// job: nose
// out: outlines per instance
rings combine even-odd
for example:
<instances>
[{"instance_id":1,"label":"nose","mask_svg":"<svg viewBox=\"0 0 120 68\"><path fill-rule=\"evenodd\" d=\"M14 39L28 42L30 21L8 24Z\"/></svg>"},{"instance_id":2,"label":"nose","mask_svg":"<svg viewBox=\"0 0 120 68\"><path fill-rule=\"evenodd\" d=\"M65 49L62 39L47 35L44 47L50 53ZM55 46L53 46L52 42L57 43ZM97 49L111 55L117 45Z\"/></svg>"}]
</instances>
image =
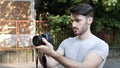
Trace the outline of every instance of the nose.
<instances>
[{"instance_id":1,"label":"nose","mask_svg":"<svg viewBox=\"0 0 120 68\"><path fill-rule=\"evenodd\" d=\"M77 24L74 20L72 23L72 27L75 27Z\"/></svg>"}]
</instances>

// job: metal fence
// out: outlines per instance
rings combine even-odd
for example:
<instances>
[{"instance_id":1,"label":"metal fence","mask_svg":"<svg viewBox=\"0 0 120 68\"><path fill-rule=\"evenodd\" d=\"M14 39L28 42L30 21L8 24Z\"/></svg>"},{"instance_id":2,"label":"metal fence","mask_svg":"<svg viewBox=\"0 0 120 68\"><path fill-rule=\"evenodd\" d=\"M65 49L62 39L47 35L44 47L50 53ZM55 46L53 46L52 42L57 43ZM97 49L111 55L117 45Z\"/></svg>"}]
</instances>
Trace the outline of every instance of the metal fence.
<instances>
[{"instance_id":1,"label":"metal fence","mask_svg":"<svg viewBox=\"0 0 120 68\"><path fill-rule=\"evenodd\" d=\"M36 33L36 27L38 28L38 32L37 33L41 34L43 29L43 23L47 22L45 21L37 21L23 20L0 20L0 39L1 37L0 42L0 50L11 49L30 49L32 46L32 39L33 37Z\"/></svg>"},{"instance_id":2,"label":"metal fence","mask_svg":"<svg viewBox=\"0 0 120 68\"><path fill-rule=\"evenodd\" d=\"M0 20L0 63L9 63L24 62L34 62L35 60L35 50L33 49L32 38L35 35L36 31L36 26L39 25L38 27L39 29L39 33L42 33L42 27L43 25L41 24L47 21L38 21L22 20Z\"/></svg>"}]
</instances>

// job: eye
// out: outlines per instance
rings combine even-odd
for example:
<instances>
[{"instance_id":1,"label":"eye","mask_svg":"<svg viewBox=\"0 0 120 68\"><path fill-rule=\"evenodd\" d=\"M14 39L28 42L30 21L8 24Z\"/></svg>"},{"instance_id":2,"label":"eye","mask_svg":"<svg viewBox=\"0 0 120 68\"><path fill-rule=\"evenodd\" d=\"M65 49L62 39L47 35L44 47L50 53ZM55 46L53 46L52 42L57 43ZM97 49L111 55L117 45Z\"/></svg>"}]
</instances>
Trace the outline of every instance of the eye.
<instances>
[{"instance_id":1,"label":"eye","mask_svg":"<svg viewBox=\"0 0 120 68\"><path fill-rule=\"evenodd\" d=\"M72 22L73 22L72 18L71 21Z\"/></svg>"},{"instance_id":2,"label":"eye","mask_svg":"<svg viewBox=\"0 0 120 68\"><path fill-rule=\"evenodd\" d=\"M76 22L80 22L82 20L80 19L75 19Z\"/></svg>"},{"instance_id":3,"label":"eye","mask_svg":"<svg viewBox=\"0 0 120 68\"><path fill-rule=\"evenodd\" d=\"M82 20L80 19L76 19L72 20L71 18L71 22L72 22L76 21L74 22L80 22Z\"/></svg>"}]
</instances>

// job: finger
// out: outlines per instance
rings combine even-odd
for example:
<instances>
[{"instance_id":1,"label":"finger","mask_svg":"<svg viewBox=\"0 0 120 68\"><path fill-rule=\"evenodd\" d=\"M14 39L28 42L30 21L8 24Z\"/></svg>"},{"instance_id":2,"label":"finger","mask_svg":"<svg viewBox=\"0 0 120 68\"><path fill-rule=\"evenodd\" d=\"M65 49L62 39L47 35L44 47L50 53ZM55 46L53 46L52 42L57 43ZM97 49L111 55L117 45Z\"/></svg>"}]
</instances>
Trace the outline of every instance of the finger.
<instances>
[{"instance_id":1,"label":"finger","mask_svg":"<svg viewBox=\"0 0 120 68\"><path fill-rule=\"evenodd\" d=\"M42 38L42 41L49 47L53 49L53 45L50 43L44 38Z\"/></svg>"},{"instance_id":2,"label":"finger","mask_svg":"<svg viewBox=\"0 0 120 68\"><path fill-rule=\"evenodd\" d=\"M34 48L38 49L38 53L39 52L43 54L45 49L46 49L47 46L43 45L41 45Z\"/></svg>"},{"instance_id":3,"label":"finger","mask_svg":"<svg viewBox=\"0 0 120 68\"><path fill-rule=\"evenodd\" d=\"M42 41L47 45L51 45L51 43L50 43L44 38L42 38Z\"/></svg>"},{"instance_id":4,"label":"finger","mask_svg":"<svg viewBox=\"0 0 120 68\"><path fill-rule=\"evenodd\" d=\"M37 49L41 49L40 50L44 48L45 47L47 47L45 45L42 45L34 47Z\"/></svg>"}]
</instances>

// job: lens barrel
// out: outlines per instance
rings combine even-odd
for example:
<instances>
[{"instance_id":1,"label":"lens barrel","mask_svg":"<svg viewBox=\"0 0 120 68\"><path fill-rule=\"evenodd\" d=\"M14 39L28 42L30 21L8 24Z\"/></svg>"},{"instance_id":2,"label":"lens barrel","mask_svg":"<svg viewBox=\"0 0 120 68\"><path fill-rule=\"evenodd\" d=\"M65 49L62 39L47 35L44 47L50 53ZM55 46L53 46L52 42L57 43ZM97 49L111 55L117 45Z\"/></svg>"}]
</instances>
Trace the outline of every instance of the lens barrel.
<instances>
[{"instance_id":1,"label":"lens barrel","mask_svg":"<svg viewBox=\"0 0 120 68\"><path fill-rule=\"evenodd\" d=\"M45 45L45 44L42 40L43 37L49 42L52 44L53 44L53 38L51 34L49 33L44 33L46 34L38 35L34 36L32 40L34 46Z\"/></svg>"},{"instance_id":2,"label":"lens barrel","mask_svg":"<svg viewBox=\"0 0 120 68\"><path fill-rule=\"evenodd\" d=\"M42 40L42 36L40 35L36 36L34 36L33 39L33 43L35 46L44 45L44 42Z\"/></svg>"}]
</instances>

